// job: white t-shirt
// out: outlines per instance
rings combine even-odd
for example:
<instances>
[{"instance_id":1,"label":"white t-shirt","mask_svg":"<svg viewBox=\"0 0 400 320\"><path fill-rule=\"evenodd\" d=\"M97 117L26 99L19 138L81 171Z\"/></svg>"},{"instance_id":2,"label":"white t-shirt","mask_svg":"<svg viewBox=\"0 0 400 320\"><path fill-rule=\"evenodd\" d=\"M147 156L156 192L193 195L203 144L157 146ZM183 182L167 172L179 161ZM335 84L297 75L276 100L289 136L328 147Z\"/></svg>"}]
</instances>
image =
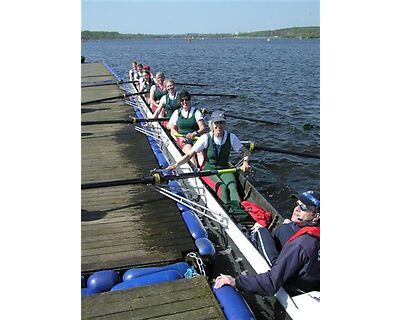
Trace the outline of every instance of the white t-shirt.
<instances>
[{"instance_id":1,"label":"white t-shirt","mask_svg":"<svg viewBox=\"0 0 400 320\"><path fill-rule=\"evenodd\" d=\"M174 96L171 96L168 92L168 94L162 96L159 102L159 106L160 106L164 107L166 104L167 95L168 95L170 99L176 99L179 93L177 91Z\"/></svg>"},{"instance_id":2,"label":"white t-shirt","mask_svg":"<svg viewBox=\"0 0 400 320\"><path fill-rule=\"evenodd\" d=\"M208 134L204 134L196 141L191 150L196 152L200 152L207 148L208 146L208 135L211 133L206 133ZM241 149L243 145L239 139L235 134L231 133L230 134L230 139L231 145L233 150L237 152ZM226 141L228 134L227 136L227 131L224 131L223 136L221 137L217 137L213 134L213 139L216 145L219 146L223 145Z\"/></svg>"},{"instance_id":3,"label":"white t-shirt","mask_svg":"<svg viewBox=\"0 0 400 320\"><path fill-rule=\"evenodd\" d=\"M133 80L140 81L142 78L142 74L140 72L136 71L133 76Z\"/></svg>"},{"instance_id":4,"label":"white t-shirt","mask_svg":"<svg viewBox=\"0 0 400 320\"><path fill-rule=\"evenodd\" d=\"M192 107L189 109L189 113L182 108L175 110L172 115L169 121L169 124L174 125L176 126L178 121L178 114L180 109L181 111L181 115L186 118L191 118L195 109L196 108ZM203 120L203 116L201 112L199 112L201 111L196 109L195 116L196 122L198 122L201 120Z\"/></svg>"}]
</instances>

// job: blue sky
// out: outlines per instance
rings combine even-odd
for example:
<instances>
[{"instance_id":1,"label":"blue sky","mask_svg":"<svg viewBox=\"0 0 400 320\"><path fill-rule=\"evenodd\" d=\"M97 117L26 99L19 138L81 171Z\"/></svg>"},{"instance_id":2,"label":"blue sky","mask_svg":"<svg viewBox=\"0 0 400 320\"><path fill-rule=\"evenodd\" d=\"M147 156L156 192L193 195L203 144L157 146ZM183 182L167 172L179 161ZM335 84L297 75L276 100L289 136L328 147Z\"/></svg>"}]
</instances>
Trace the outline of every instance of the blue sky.
<instances>
[{"instance_id":1,"label":"blue sky","mask_svg":"<svg viewBox=\"0 0 400 320\"><path fill-rule=\"evenodd\" d=\"M258 0L248 1L238 0L198 1L193 0L163 1L137 1L131 0L119 1L83 0L81 8L81 30L102 31L115 31L123 33L170 34L199 33L228 33L267 30L298 26L320 26L320 0L303 1L295 0L290 1L282 0L278 1Z\"/></svg>"}]
</instances>

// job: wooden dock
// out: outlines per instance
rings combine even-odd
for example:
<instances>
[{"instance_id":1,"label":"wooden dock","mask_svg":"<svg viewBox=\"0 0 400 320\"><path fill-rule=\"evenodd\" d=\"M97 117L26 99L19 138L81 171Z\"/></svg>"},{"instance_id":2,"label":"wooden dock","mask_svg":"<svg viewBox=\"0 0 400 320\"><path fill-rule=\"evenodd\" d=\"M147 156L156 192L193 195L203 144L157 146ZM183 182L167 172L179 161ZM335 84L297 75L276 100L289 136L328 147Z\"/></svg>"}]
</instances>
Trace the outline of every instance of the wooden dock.
<instances>
[{"instance_id":1,"label":"wooden dock","mask_svg":"<svg viewBox=\"0 0 400 320\"><path fill-rule=\"evenodd\" d=\"M225 319L223 312L218 306L218 303L212 292L206 280L203 276L197 278L185 279L149 286L112 292L107 292L82 298L82 319L133 319L137 320L152 319L160 319L164 320L177 319Z\"/></svg>"},{"instance_id":2,"label":"wooden dock","mask_svg":"<svg viewBox=\"0 0 400 320\"><path fill-rule=\"evenodd\" d=\"M81 272L86 275L99 270L111 269L118 270L141 266L159 266L184 260L186 253L197 250L174 202L157 193L151 186L131 185L85 190L81 190ZM133 319L150 319L156 316L160 319L182 319L188 316L197 319L225 319L217 303L205 278L184 279L158 285L113 292L107 292L82 298L82 318ZM134 130L133 124L99 124L97 125L81 125L81 183L148 176L151 169L158 168L157 161L144 135ZM81 105L81 121L111 120L126 119L133 114L132 107L126 104L120 99ZM110 80L117 81L103 64L82 64L82 85ZM88 87L81 90L81 102L121 95L123 91L114 85L112 86ZM149 312L154 309L154 313Z\"/></svg>"}]
</instances>

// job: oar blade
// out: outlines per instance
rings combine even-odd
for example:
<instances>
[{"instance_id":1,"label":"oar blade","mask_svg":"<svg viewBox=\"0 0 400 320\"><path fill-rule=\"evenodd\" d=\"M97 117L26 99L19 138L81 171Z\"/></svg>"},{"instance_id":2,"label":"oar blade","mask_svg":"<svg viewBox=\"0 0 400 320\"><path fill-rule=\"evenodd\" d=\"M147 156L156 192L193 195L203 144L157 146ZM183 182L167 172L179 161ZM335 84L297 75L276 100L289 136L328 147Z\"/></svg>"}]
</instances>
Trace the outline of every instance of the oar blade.
<instances>
[{"instance_id":1,"label":"oar blade","mask_svg":"<svg viewBox=\"0 0 400 320\"><path fill-rule=\"evenodd\" d=\"M254 149L257 150L262 150L275 153L279 153L293 155L307 158L311 158L320 159L320 155L313 154L309 153L292 151L285 150L274 148L267 147L263 146L255 145Z\"/></svg>"}]
</instances>

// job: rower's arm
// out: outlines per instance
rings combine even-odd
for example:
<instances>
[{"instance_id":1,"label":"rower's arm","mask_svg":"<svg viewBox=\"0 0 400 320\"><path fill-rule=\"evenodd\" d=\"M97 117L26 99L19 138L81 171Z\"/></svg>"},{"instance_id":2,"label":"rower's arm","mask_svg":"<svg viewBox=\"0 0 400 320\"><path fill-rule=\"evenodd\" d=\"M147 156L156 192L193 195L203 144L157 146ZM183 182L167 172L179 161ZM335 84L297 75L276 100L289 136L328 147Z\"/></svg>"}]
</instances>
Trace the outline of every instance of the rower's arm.
<instances>
[{"instance_id":1,"label":"rower's arm","mask_svg":"<svg viewBox=\"0 0 400 320\"><path fill-rule=\"evenodd\" d=\"M243 145L241 149L243 153L243 160L242 171L246 172L250 171L249 159L250 153L248 149L244 146Z\"/></svg>"},{"instance_id":2,"label":"rower's arm","mask_svg":"<svg viewBox=\"0 0 400 320\"><path fill-rule=\"evenodd\" d=\"M183 155L176 163L169 166L165 169L170 171L174 170L181 165L186 163L194 156L195 152L193 151L192 151L187 154Z\"/></svg>"},{"instance_id":3,"label":"rower's arm","mask_svg":"<svg viewBox=\"0 0 400 320\"><path fill-rule=\"evenodd\" d=\"M155 97L155 93L156 85L152 85L150 91L150 103L153 104L157 107L157 109L159 108L159 104L156 102Z\"/></svg>"}]
</instances>

